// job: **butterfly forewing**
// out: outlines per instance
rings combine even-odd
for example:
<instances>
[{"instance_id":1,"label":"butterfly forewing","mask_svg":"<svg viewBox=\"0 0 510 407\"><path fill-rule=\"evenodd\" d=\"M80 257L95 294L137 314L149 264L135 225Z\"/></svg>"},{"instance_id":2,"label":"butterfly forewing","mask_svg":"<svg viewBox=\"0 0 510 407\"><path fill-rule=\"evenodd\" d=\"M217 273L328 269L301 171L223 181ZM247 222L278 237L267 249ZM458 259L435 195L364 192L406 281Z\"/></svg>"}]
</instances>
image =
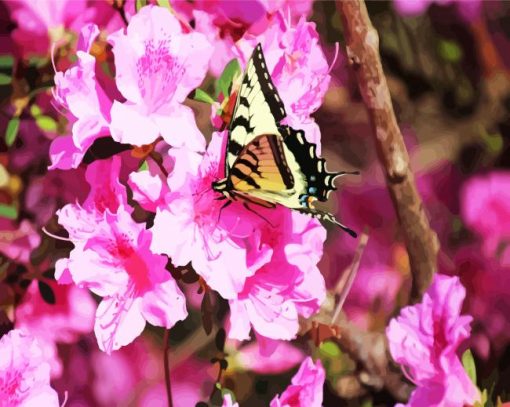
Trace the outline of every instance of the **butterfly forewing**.
<instances>
[{"instance_id":1,"label":"butterfly forewing","mask_svg":"<svg viewBox=\"0 0 510 407\"><path fill-rule=\"evenodd\" d=\"M286 115L284 106L272 81L263 55L261 45L258 44L248 62L246 69L237 97L236 104L229 129L229 138L227 146L226 171L227 176L244 146L248 145L255 137L265 134L278 134L278 126L280 122Z\"/></svg>"}]
</instances>

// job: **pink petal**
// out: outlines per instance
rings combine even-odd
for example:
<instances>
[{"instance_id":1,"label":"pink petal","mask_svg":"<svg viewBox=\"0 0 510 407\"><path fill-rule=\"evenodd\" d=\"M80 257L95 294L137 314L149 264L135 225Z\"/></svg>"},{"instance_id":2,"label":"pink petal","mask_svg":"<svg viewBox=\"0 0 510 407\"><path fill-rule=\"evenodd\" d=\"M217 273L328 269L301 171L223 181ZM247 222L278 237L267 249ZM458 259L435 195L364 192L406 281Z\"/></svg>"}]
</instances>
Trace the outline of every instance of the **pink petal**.
<instances>
[{"instance_id":1,"label":"pink petal","mask_svg":"<svg viewBox=\"0 0 510 407\"><path fill-rule=\"evenodd\" d=\"M142 314L147 321L152 325L164 327L168 329L174 326L177 321L183 320L187 317L186 302L183 294L173 279L170 279L165 282L157 285L143 296L142 310Z\"/></svg>"},{"instance_id":2,"label":"pink petal","mask_svg":"<svg viewBox=\"0 0 510 407\"><path fill-rule=\"evenodd\" d=\"M149 144L156 140L159 135L160 130L155 122L142 111L139 107L128 102L122 103L114 101L111 111L111 123L110 127L112 138L120 143L131 144L139 146Z\"/></svg>"}]
</instances>

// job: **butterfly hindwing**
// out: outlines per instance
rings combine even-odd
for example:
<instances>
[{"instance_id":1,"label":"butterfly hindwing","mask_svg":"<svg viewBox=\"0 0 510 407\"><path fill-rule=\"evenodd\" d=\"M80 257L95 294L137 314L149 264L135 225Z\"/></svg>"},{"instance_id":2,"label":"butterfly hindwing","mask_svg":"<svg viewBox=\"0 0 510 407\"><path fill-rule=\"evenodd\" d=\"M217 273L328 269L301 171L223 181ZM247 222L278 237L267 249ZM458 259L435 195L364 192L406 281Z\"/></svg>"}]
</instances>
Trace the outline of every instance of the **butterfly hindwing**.
<instances>
[{"instance_id":1,"label":"butterfly hindwing","mask_svg":"<svg viewBox=\"0 0 510 407\"><path fill-rule=\"evenodd\" d=\"M237 95L237 99L229 129L229 137L227 145L226 170L227 176L237 157L243 149L247 145L256 137L263 134L278 134L278 124L286 115L284 106L271 79L260 44L258 44L249 60Z\"/></svg>"}]
</instances>

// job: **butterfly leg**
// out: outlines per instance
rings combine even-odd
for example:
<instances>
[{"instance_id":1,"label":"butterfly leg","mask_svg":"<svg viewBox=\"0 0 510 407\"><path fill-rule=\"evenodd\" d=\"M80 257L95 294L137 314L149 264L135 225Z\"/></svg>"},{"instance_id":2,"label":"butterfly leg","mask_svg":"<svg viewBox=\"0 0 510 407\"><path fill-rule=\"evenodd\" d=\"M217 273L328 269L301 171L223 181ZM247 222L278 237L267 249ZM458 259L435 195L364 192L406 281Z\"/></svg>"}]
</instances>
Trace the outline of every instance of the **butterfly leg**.
<instances>
[{"instance_id":1,"label":"butterfly leg","mask_svg":"<svg viewBox=\"0 0 510 407\"><path fill-rule=\"evenodd\" d=\"M259 213L251 208L247 202L244 202L243 205L247 210L253 213L269 224L271 227L275 228L275 224L274 226L269 220Z\"/></svg>"}]
</instances>

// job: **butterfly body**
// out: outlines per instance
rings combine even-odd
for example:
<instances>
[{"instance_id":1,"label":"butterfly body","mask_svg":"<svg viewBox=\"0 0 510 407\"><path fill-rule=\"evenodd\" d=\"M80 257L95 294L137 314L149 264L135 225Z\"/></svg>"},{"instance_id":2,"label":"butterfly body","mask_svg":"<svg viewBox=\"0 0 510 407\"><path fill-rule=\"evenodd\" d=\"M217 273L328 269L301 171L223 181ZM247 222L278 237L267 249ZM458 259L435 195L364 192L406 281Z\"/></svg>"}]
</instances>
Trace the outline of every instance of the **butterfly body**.
<instances>
[{"instance_id":1,"label":"butterfly body","mask_svg":"<svg viewBox=\"0 0 510 407\"><path fill-rule=\"evenodd\" d=\"M316 201L326 201L331 191L335 190L334 180L346 172L327 172L324 158L317 157L316 145L307 141L303 131L281 124L286 115L284 106L268 72L260 44L255 49L248 63L237 97L235 106L229 128L229 138L227 143L225 161L225 178L212 183L213 189L230 201L238 200L270 208L279 204L309 215L323 221L328 221L336 224L355 237L354 232L337 221L332 214L318 210L313 206Z\"/></svg>"}]
</instances>

